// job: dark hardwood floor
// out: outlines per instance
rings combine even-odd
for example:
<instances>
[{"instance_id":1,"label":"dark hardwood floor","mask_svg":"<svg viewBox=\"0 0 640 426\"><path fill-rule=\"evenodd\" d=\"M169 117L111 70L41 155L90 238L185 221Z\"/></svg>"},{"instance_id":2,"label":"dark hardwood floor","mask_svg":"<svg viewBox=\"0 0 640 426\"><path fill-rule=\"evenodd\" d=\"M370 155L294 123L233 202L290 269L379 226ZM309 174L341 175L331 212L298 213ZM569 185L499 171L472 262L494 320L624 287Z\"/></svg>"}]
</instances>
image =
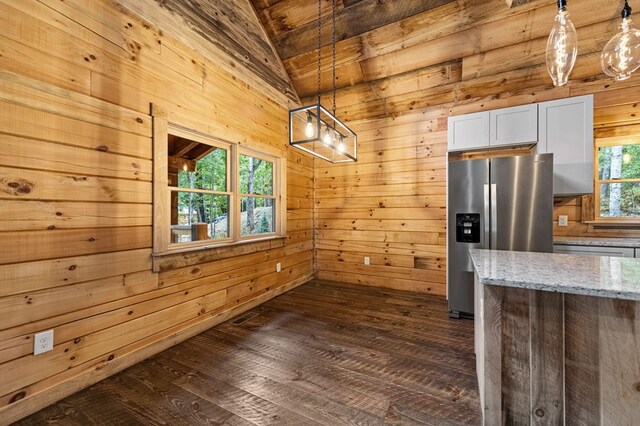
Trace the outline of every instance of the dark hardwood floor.
<instances>
[{"instance_id":1,"label":"dark hardwood floor","mask_svg":"<svg viewBox=\"0 0 640 426\"><path fill-rule=\"evenodd\" d=\"M249 425L423 424L440 425L480 424L481 420L473 350L473 325L472 321L448 319L446 302L442 298L390 290L314 281L306 284L159 354L23 420L17 424L98 425L177 425L200 424Z\"/></svg>"}]
</instances>

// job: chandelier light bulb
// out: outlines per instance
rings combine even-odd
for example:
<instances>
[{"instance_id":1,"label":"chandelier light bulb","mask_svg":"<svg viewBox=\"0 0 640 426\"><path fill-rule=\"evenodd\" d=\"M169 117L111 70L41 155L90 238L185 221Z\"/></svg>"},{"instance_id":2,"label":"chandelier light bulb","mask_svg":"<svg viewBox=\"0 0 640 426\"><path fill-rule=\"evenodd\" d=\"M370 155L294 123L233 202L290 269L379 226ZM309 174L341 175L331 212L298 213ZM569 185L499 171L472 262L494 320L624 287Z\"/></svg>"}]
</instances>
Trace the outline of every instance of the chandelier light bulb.
<instances>
[{"instance_id":1,"label":"chandelier light bulb","mask_svg":"<svg viewBox=\"0 0 640 426\"><path fill-rule=\"evenodd\" d=\"M601 66L604 73L618 81L627 80L634 71L640 67L640 31L636 29L632 28L631 13L631 8L626 1L621 13L622 19L620 26L620 32L615 35L606 45L601 54Z\"/></svg>"},{"instance_id":2,"label":"chandelier light bulb","mask_svg":"<svg viewBox=\"0 0 640 426\"><path fill-rule=\"evenodd\" d=\"M315 131L311 114L307 114L307 121L305 131L305 136L308 138L314 137Z\"/></svg>"},{"instance_id":3,"label":"chandelier light bulb","mask_svg":"<svg viewBox=\"0 0 640 426\"><path fill-rule=\"evenodd\" d=\"M323 143L327 145L331 145L332 143L332 139L330 130L328 126L327 126L325 130L325 133L323 137Z\"/></svg>"},{"instance_id":4,"label":"chandelier light bulb","mask_svg":"<svg viewBox=\"0 0 640 426\"><path fill-rule=\"evenodd\" d=\"M338 150L339 152L344 153L346 148L344 142L344 137L341 135L339 139Z\"/></svg>"},{"instance_id":5,"label":"chandelier light bulb","mask_svg":"<svg viewBox=\"0 0 640 426\"><path fill-rule=\"evenodd\" d=\"M548 38L546 50L546 63L549 74L551 76L554 86L562 86L566 84L576 61L578 48L577 34L566 7L566 0L558 0L558 10L553 27Z\"/></svg>"}]
</instances>

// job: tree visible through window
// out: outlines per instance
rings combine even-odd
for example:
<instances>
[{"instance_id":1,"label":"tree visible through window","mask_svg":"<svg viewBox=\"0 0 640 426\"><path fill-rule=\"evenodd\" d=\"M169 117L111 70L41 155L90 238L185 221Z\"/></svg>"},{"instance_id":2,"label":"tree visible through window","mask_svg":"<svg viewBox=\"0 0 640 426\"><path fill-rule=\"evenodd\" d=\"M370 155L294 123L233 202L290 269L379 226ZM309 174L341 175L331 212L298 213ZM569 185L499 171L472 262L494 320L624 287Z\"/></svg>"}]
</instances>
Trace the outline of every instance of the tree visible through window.
<instances>
[{"instance_id":1,"label":"tree visible through window","mask_svg":"<svg viewBox=\"0 0 640 426\"><path fill-rule=\"evenodd\" d=\"M596 141L597 157L596 199L600 218L640 218L640 137L612 138L600 139Z\"/></svg>"},{"instance_id":2,"label":"tree visible through window","mask_svg":"<svg viewBox=\"0 0 640 426\"><path fill-rule=\"evenodd\" d=\"M230 238L229 215L229 206L231 193L228 180L229 147L212 145L170 135L168 146L168 183L171 194L171 243L181 243L209 239L217 240Z\"/></svg>"},{"instance_id":3,"label":"tree visible through window","mask_svg":"<svg viewBox=\"0 0 640 426\"><path fill-rule=\"evenodd\" d=\"M247 155L240 154L240 160L239 172L240 178L241 216L241 236L270 233L274 232L275 206L275 198L273 195L273 162Z\"/></svg>"}]
</instances>

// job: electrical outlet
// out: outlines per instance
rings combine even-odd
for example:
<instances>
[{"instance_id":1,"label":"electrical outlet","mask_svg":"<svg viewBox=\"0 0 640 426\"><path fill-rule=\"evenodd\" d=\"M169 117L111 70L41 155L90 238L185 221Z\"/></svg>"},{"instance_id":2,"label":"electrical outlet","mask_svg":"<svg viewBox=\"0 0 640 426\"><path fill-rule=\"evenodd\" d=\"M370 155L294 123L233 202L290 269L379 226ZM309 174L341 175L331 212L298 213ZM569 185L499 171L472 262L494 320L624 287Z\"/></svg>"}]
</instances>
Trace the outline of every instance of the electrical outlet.
<instances>
[{"instance_id":1,"label":"electrical outlet","mask_svg":"<svg viewBox=\"0 0 640 426\"><path fill-rule=\"evenodd\" d=\"M364 256L364 264L366 265L370 265L370 259L367 255L365 258Z\"/></svg>"},{"instance_id":2,"label":"electrical outlet","mask_svg":"<svg viewBox=\"0 0 640 426\"><path fill-rule=\"evenodd\" d=\"M281 272L281 264L279 261L276 265L276 272Z\"/></svg>"},{"instance_id":3,"label":"electrical outlet","mask_svg":"<svg viewBox=\"0 0 640 426\"><path fill-rule=\"evenodd\" d=\"M568 216L566 215L559 215L558 218L558 226L560 227L564 227L568 226Z\"/></svg>"},{"instance_id":4,"label":"electrical outlet","mask_svg":"<svg viewBox=\"0 0 640 426\"><path fill-rule=\"evenodd\" d=\"M47 352L52 350L54 345L54 330L50 330L39 333L34 334L34 355L36 355Z\"/></svg>"}]
</instances>

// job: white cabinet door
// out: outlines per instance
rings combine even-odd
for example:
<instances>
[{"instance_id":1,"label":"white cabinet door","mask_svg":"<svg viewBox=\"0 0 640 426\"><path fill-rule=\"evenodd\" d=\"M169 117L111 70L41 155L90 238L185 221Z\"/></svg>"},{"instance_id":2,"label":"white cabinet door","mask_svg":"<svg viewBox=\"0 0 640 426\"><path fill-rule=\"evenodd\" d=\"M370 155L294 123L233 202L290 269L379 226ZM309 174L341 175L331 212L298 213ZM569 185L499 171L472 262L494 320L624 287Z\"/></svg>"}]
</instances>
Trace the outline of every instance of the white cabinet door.
<instances>
[{"instance_id":1,"label":"white cabinet door","mask_svg":"<svg viewBox=\"0 0 640 426\"><path fill-rule=\"evenodd\" d=\"M490 111L490 146L516 145L519 144L534 143L538 141L538 108L537 104L526 105L495 110Z\"/></svg>"},{"instance_id":2,"label":"white cabinet door","mask_svg":"<svg viewBox=\"0 0 640 426\"><path fill-rule=\"evenodd\" d=\"M489 146L489 117L490 115L488 111L451 117L448 118L448 151L455 151L487 147Z\"/></svg>"},{"instance_id":3,"label":"white cabinet door","mask_svg":"<svg viewBox=\"0 0 640 426\"><path fill-rule=\"evenodd\" d=\"M593 158L594 152L593 129L593 95L582 96L539 103L539 136L538 153L554 153L554 195L584 194L593 192Z\"/></svg>"},{"instance_id":4,"label":"white cabinet door","mask_svg":"<svg viewBox=\"0 0 640 426\"><path fill-rule=\"evenodd\" d=\"M635 257L635 252L634 248L616 247L590 246L566 245L554 245L554 253L560 253L584 255L597 256L627 257Z\"/></svg>"}]
</instances>

